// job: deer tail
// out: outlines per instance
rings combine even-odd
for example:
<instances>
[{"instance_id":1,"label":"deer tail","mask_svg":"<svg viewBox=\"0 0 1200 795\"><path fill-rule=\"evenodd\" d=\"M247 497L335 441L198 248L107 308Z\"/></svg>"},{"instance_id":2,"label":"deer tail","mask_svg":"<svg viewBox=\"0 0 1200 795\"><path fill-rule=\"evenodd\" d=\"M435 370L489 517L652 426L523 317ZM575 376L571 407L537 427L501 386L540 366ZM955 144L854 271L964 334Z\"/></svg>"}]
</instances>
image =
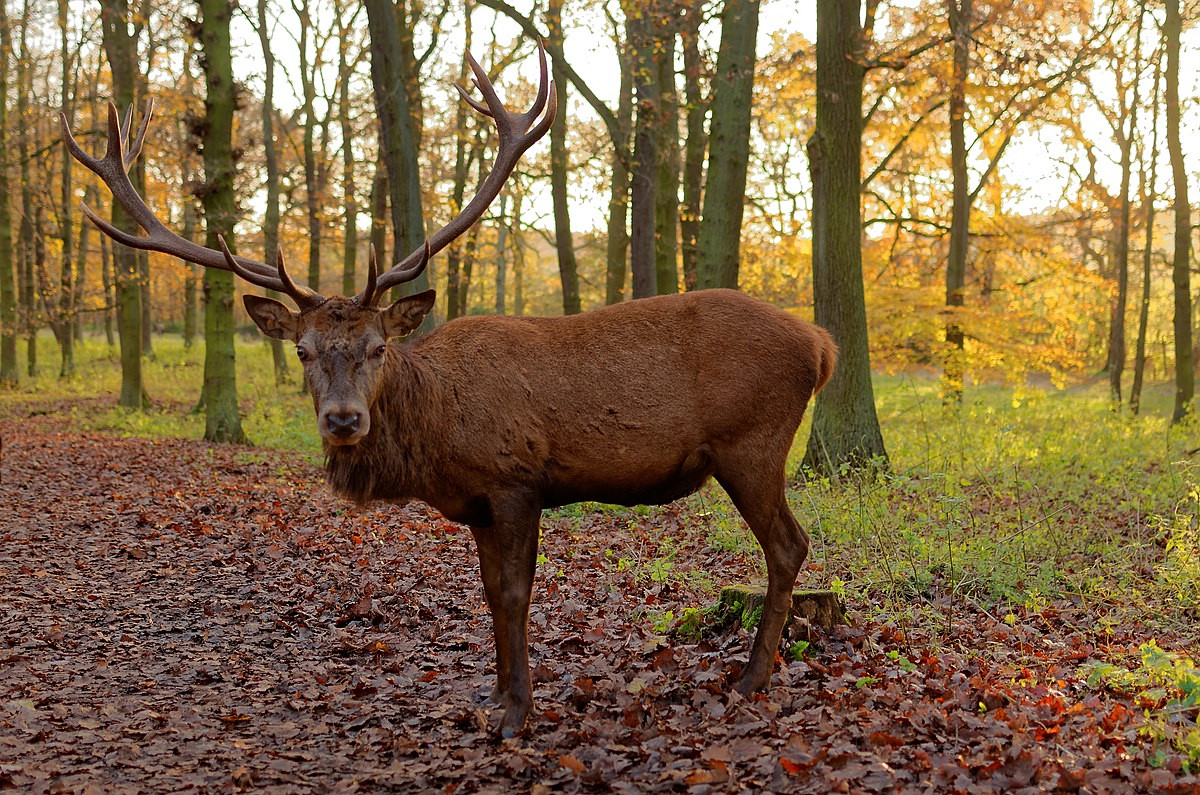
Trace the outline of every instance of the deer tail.
<instances>
[{"instance_id":1,"label":"deer tail","mask_svg":"<svg viewBox=\"0 0 1200 795\"><path fill-rule=\"evenodd\" d=\"M814 394L826 385L833 375L838 356L837 347L830 334L823 329L819 329L820 333L817 339L818 376Z\"/></svg>"}]
</instances>

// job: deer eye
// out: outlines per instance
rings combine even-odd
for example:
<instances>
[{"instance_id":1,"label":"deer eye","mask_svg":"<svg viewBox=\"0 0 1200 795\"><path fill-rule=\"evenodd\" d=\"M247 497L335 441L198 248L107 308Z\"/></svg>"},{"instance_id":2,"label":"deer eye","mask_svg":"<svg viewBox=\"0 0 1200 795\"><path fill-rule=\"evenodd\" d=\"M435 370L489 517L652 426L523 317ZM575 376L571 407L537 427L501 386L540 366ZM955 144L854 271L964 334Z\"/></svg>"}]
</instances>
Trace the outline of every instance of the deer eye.
<instances>
[{"instance_id":1,"label":"deer eye","mask_svg":"<svg viewBox=\"0 0 1200 795\"><path fill-rule=\"evenodd\" d=\"M296 355L301 362L308 362L312 357L311 352L306 348L302 346L297 346L296 351Z\"/></svg>"},{"instance_id":2,"label":"deer eye","mask_svg":"<svg viewBox=\"0 0 1200 795\"><path fill-rule=\"evenodd\" d=\"M385 355L386 351L386 344L379 344L371 353L372 357L377 359L381 358Z\"/></svg>"}]
</instances>

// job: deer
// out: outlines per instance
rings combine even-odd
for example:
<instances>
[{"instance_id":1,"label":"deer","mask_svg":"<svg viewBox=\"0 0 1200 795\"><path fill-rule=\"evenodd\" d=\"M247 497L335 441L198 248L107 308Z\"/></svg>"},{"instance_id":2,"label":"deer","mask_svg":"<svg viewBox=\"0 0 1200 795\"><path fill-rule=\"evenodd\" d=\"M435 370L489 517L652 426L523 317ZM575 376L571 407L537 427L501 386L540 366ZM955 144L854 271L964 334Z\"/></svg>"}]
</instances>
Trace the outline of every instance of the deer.
<instances>
[{"instance_id":1,"label":"deer","mask_svg":"<svg viewBox=\"0 0 1200 795\"><path fill-rule=\"evenodd\" d=\"M134 248L164 252L205 267L231 271L253 286L277 290L295 302L296 311L273 299L245 294L244 308L264 335L294 343L314 405L328 484L336 495L358 503L423 501L451 521L468 527L475 542L486 603L492 616L496 681L489 699L501 713L494 731L504 738L524 732L533 705L528 646L528 622L543 510L583 501L634 505L667 503L694 493L712 478L724 488L763 550L769 577L765 605L748 661L733 687L746 696L768 688L799 569L808 555L809 539L786 501L786 459L810 400L831 378L838 352L827 331L736 290L714 289L628 301L576 315L556 317L465 316L404 341L434 308L434 289L378 306L384 290L415 280L435 254L479 220L523 155L548 129L558 108L540 44L540 81L534 105L522 114L506 109L478 61L466 53L482 102L457 85L465 102L493 120L499 139L491 173L462 212L404 259L380 274L372 249L365 288L354 297L326 296L289 278L281 249L273 265L233 255L222 238L220 251L190 242L166 228L133 187L126 173L141 151L153 107L149 106L134 138L129 111L123 123L109 104L107 151L102 159L85 154L61 116L64 141L76 159L97 174L146 235L126 234L83 205L84 214L110 238Z\"/></svg>"}]
</instances>

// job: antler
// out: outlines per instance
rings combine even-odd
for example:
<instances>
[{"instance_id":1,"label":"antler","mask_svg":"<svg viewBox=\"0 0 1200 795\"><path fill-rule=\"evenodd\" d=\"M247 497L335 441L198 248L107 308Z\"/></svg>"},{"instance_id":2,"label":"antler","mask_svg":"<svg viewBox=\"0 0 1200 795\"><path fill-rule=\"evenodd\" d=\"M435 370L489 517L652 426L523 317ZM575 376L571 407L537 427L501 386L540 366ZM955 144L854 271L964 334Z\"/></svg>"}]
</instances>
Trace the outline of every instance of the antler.
<instances>
[{"instance_id":1,"label":"antler","mask_svg":"<svg viewBox=\"0 0 1200 795\"><path fill-rule=\"evenodd\" d=\"M483 97L483 102L474 99L460 86L456 86L465 101L478 112L493 119L499 136L499 145L492 169L478 192L456 217L400 262L378 277L376 289L363 292L370 303L390 287L415 279L424 269L430 256L440 251L475 224L498 194L524 152L549 130L557 109L557 98L553 81L549 81L547 60L543 44L539 41L540 76L538 93L531 108L523 113L515 113L504 107L485 71L468 51L466 57L475 77L475 83Z\"/></svg>"},{"instance_id":2,"label":"antler","mask_svg":"<svg viewBox=\"0 0 1200 795\"><path fill-rule=\"evenodd\" d=\"M108 138L106 155L100 160L85 153L71 133L65 114L59 113L64 141L75 159L99 176L109 188L114 198L146 233L145 237L127 233L101 218L85 203L80 208L90 221L110 237L132 248L162 252L205 267L231 271L252 284L288 294L302 310L318 305L325 300L319 293L291 281L284 268L282 252L278 253L278 263L275 268L262 262L232 255L221 240L223 252L202 246L169 231L149 208L130 182L127 171L140 153L153 111L153 100L150 100L135 140L131 144L129 138L132 116L131 106L122 125L116 108L110 101L108 108Z\"/></svg>"}]
</instances>

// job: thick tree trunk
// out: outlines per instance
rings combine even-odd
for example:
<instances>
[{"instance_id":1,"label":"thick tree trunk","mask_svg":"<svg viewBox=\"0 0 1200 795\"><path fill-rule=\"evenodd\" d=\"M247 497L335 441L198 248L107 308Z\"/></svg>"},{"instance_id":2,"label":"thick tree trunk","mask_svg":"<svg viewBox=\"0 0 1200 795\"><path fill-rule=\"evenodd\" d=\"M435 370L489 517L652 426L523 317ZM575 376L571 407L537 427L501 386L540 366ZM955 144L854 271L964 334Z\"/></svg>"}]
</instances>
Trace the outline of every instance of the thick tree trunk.
<instances>
[{"instance_id":1,"label":"thick tree trunk","mask_svg":"<svg viewBox=\"0 0 1200 795\"><path fill-rule=\"evenodd\" d=\"M425 233L422 212L419 167L417 160L420 131L412 107L410 71L414 62L411 35L402 33L395 6L388 0L364 0L371 38L372 77L377 113L380 123L380 141L388 176L395 259L400 259L423 244ZM396 290L405 295L428 289L431 282L427 268L419 277ZM434 313L429 313L416 333L423 333L433 328Z\"/></svg>"},{"instance_id":2,"label":"thick tree trunk","mask_svg":"<svg viewBox=\"0 0 1200 795\"><path fill-rule=\"evenodd\" d=\"M1189 263L1191 230L1188 184L1180 135L1180 120L1181 112L1179 92L1180 40L1182 22L1178 0L1168 0L1165 29L1167 54L1166 91L1167 140L1173 176L1175 236L1173 270L1174 303L1175 395L1172 423L1180 422L1192 413L1195 377L1192 344L1192 316Z\"/></svg>"},{"instance_id":3,"label":"thick tree trunk","mask_svg":"<svg viewBox=\"0 0 1200 795\"><path fill-rule=\"evenodd\" d=\"M685 290L695 289L697 282L698 241L701 222L704 157L707 151L707 139L704 122L709 107L701 86L702 61L699 46L700 25L703 17L704 0L691 0L684 10L681 29L684 70L686 113L686 137L684 147L682 187L683 198L680 214L681 255Z\"/></svg>"},{"instance_id":4,"label":"thick tree trunk","mask_svg":"<svg viewBox=\"0 0 1200 795\"><path fill-rule=\"evenodd\" d=\"M376 161L370 198L371 218L370 243L376 255L378 263L382 266L392 261L388 257L387 242L388 191L386 168L381 158Z\"/></svg>"},{"instance_id":5,"label":"thick tree trunk","mask_svg":"<svg viewBox=\"0 0 1200 795\"><path fill-rule=\"evenodd\" d=\"M146 403L142 371L142 326L140 281L137 252L123 245L113 244L111 250L117 329L120 345L122 380L119 404L125 407L142 409ZM134 103L134 94L136 45L129 28L130 12L126 0L104 0L100 3L104 44L112 75L113 100L122 111ZM112 202L112 223L119 229L132 235L140 232L136 224L117 202ZM145 193L137 168L131 170L131 179L139 193Z\"/></svg>"},{"instance_id":6,"label":"thick tree trunk","mask_svg":"<svg viewBox=\"0 0 1200 795\"><path fill-rule=\"evenodd\" d=\"M948 404L957 405L961 402L964 387L965 371L964 333L956 310L964 305L966 268L969 244L970 204L965 136L965 92L969 65L972 0L947 0L950 32L953 40L953 64L949 103L952 183L952 201L950 239L946 270L945 302L951 310L945 332L947 347L943 381L943 398Z\"/></svg>"},{"instance_id":7,"label":"thick tree trunk","mask_svg":"<svg viewBox=\"0 0 1200 795\"><path fill-rule=\"evenodd\" d=\"M12 219L7 197L12 194L8 169L0 166L0 197L6 197L0 203L0 384L13 385L19 381L19 372L17 362L17 304ZM0 3L0 83L0 152L7 151L11 121L8 114L9 57L12 51L10 26L6 4Z\"/></svg>"},{"instance_id":8,"label":"thick tree trunk","mask_svg":"<svg viewBox=\"0 0 1200 795\"><path fill-rule=\"evenodd\" d=\"M646 14L628 13L628 34L634 67L634 95L636 106L633 160L631 171L631 210L630 261L632 276L632 296L635 300L656 294L655 249L655 231L657 139L655 132L658 121L659 96L658 73L654 60L652 21Z\"/></svg>"},{"instance_id":9,"label":"thick tree trunk","mask_svg":"<svg viewBox=\"0 0 1200 795\"><path fill-rule=\"evenodd\" d=\"M557 94L558 107L565 111L556 114L550 129L551 171L551 186L555 225L555 243L557 251L564 315L578 314L581 310L577 264L569 212L570 201L567 183L569 165L566 148L567 120L567 96L568 78L559 57L552 60L552 74ZM561 52L563 43L561 20L563 0L549 0L546 15L549 39L553 47Z\"/></svg>"},{"instance_id":10,"label":"thick tree trunk","mask_svg":"<svg viewBox=\"0 0 1200 795\"><path fill-rule=\"evenodd\" d=\"M204 57L206 90L203 147L206 187L203 204L206 227L206 247L219 248L218 235L223 236L231 250L235 250L233 235L235 221L234 166L232 132L235 104L230 35L231 0L200 0L202 23L201 41ZM238 409L234 344L233 304L234 296L233 273L208 267L204 277L205 309L205 347L204 392L206 415L205 440L217 442L246 443Z\"/></svg>"},{"instance_id":11,"label":"thick tree trunk","mask_svg":"<svg viewBox=\"0 0 1200 795\"><path fill-rule=\"evenodd\" d=\"M678 26L678 12L673 4L665 9L669 16L660 19L661 46L656 61L659 90L659 122L655 128L658 139L656 143L657 159L655 199L655 254L656 292L661 295L679 292L678 240L679 236L679 186L680 180L679 147L678 100L675 82L675 37Z\"/></svg>"},{"instance_id":12,"label":"thick tree trunk","mask_svg":"<svg viewBox=\"0 0 1200 795\"><path fill-rule=\"evenodd\" d=\"M697 286L703 288L722 287L737 288L740 257L740 240L745 196L757 34L760 3L756 0L727 0L722 16L722 33L712 92L712 121L710 127L708 166L697 252ZM846 2L857 9L858 3Z\"/></svg>"},{"instance_id":13,"label":"thick tree trunk","mask_svg":"<svg viewBox=\"0 0 1200 795\"><path fill-rule=\"evenodd\" d=\"M275 63L267 23L267 0L257 0L258 31L264 59L265 81L261 117L266 173L266 204L264 214L263 236L264 262L275 263L279 246L280 207L279 209L280 181L278 157L274 136L274 115L273 96ZM288 379L287 357L281 340L268 337L266 339L271 351L276 385L285 384ZM275 291L268 290L264 292L269 297L278 299L280 295Z\"/></svg>"},{"instance_id":14,"label":"thick tree trunk","mask_svg":"<svg viewBox=\"0 0 1200 795\"><path fill-rule=\"evenodd\" d=\"M858 49L861 45L860 3L855 0L817 0L817 100L815 130L808 147L813 188L813 265L815 321L830 332L839 346L839 361L831 380L815 401L812 430L804 460L805 467L834 476L845 467L858 468L880 462L886 465L886 454L873 400L861 258L861 154L863 65Z\"/></svg>"}]
</instances>

